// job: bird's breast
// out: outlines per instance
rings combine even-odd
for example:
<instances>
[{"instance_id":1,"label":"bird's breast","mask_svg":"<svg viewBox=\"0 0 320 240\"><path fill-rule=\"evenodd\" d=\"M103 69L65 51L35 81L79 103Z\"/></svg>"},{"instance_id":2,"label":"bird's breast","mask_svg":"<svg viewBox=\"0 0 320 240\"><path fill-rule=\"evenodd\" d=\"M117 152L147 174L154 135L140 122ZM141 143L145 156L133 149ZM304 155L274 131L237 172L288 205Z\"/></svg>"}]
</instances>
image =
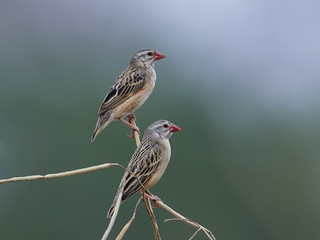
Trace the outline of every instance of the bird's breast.
<instances>
[{"instance_id":1,"label":"bird's breast","mask_svg":"<svg viewBox=\"0 0 320 240\"><path fill-rule=\"evenodd\" d=\"M155 86L156 78L156 74L153 68L147 71L147 73L146 82L142 89L116 108L114 109L113 113L115 117L114 116L115 119L125 117L137 110L137 109L143 105L153 91Z\"/></svg>"}]
</instances>

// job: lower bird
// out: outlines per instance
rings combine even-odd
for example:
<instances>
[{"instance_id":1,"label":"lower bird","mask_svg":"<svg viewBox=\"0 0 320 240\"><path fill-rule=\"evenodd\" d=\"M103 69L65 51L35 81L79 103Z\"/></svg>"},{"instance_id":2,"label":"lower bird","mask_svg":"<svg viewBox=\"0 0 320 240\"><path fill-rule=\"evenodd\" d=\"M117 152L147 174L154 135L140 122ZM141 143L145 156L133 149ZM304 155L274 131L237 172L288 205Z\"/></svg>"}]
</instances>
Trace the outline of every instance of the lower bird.
<instances>
[{"instance_id":1,"label":"lower bird","mask_svg":"<svg viewBox=\"0 0 320 240\"><path fill-rule=\"evenodd\" d=\"M128 68L124 70L110 89L102 103L98 112L99 117L97 121L96 126L91 138L92 142L99 132L100 132L110 124L113 120L119 120L126 124L132 128L132 137L135 130L139 132L139 128L130 123L130 118L134 118L133 113L145 102L152 92L155 86L156 78L156 73L154 69L154 62L166 57L157 51L149 49L144 49L136 52L131 59ZM129 122L122 118L129 117Z\"/></svg>"},{"instance_id":2,"label":"lower bird","mask_svg":"<svg viewBox=\"0 0 320 240\"><path fill-rule=\"evenodd\" d=\"M134 153L128 165L127 170L124 174L113 202L108 212L108 217L112 217L116 203L119 197L121 197L121 203L138 191L142 193L142 185L144 190L148 190L157 183L165 171L169 162L171 155L171 149L169 139L172 135L172 133L181 130L179 127L166 120L159 120L150 125L145 131L142 141ZM152 197L146 194L146 196L152 199Z\"/></svg>"}]
</instances>

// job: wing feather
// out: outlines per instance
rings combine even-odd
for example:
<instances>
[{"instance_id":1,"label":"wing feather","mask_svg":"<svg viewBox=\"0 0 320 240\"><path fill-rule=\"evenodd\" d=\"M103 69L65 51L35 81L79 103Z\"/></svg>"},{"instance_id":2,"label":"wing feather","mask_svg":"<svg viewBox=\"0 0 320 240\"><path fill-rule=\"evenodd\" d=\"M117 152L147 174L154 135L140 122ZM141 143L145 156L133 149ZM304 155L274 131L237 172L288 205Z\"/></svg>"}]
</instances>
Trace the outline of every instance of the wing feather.
<instances>
[{"instance_id":1,"label":"wing feather","mask_svg":"<svg viewBox=\"0 0 320 240\"><path fill-rule=\"evenodd\" d=\"M159 149L156 144L152 145L148 140L142 142L138 149L133 156L129 164L128 168L134 175L127 172L123 179L125 181L123 182L124 186L122 200L123 201L135 193L141 188L141 184L144 185L147 183L151 176L158 168L161 156Z\"/></svg>"},{"instance_id":2,"label":"wing feather","mask_svg":"<svg viewBox=\"0 0 320 240\"><path fill-rule=\"evenodd\" d=\"M121 74L113 86L111 87L101 105L99 110L98 115L101 115L110 110L117 107L142 89L145 84L146 73L143 70L131 68L128 68Z\"/></svg>"}]
</instances>

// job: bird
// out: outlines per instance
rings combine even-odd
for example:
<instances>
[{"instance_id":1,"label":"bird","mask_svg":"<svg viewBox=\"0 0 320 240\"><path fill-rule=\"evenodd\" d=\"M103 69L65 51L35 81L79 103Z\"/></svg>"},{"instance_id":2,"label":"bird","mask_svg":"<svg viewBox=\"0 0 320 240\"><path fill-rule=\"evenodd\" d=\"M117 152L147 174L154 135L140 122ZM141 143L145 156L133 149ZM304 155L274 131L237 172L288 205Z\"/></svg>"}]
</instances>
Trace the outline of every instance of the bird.
<instances>
[{"instance_id":1,"label":"bird","mask_svg":"<svg viewBox=\"0 0 320 240\"><path fill-rule=\"evenodd\" d=\"M108 217L112 217L118 197L121 196L121 204L135 193L139 191L151 200L160 200L156 196L152 196L144 193L142 189L147 190L154 186L160 179L167 168L171 155L171 148L169 140L173 133L181 130L178 126L166 120L159 120L150 125L145 131L141 143L137 148L131 158L127 167L127 171L124 173L113 202L108 212ZM151 198L155 197L155 199Z\"/></svg>"},{"instance_id":2,"label":"bird","mask_svg":"<svg viewBox=\"0 0 320 240\"><path fill-rule=\"evenodd\" d=\"M166 56L155 50L149 49L143 49L136 52L131 59L128 68L123 71L108 92L101 105L97 114L99 117L97 121L96 126L91 138L92 143L98 134L112 122L116 120L119 120L132 128L132 137L134 131L140 132L138 127L131 124L130 122L131 118L135 118L134 113L147 99L154 90L156 79L156 73L154 67L155 61L165 58ZM124 120L125 116L129 118L129 121Z\"/></svg>"}]
</instances>

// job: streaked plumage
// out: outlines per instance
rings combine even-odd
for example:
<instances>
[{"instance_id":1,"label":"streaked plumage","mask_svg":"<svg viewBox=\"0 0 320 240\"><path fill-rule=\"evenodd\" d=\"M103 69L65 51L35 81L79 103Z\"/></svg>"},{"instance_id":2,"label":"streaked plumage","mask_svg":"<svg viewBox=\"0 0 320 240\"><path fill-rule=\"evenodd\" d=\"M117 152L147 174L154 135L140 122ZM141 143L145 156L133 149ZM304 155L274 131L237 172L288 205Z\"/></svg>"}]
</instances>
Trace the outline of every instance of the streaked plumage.
<instances>
[{"instance_id":1,"label":"streaked plumage","mask_svg":"<svg viewBox=\"0 0 320 240\"><path fill-rule=\"evenodd\" d=\"M102 131L108 124L117 119L125 123L134 130L138 131L140 130L123 119L123 118L132 114L145 102L152 92L155 86L156 78L156 73L154 69L154 62L165 57L165 56L155 50L147 49L136 51L131 59L128 68L123 71L109 91L102 103L97 114L99 118L92 136L91 141L93 141L98 133Z\"/></svg>"},{"instance_id":2,"label":"streaked plumage","mask_svg":"<svg viewBox=\"0 0 320 240\"><path fill-rule=\"evenodd\" d=\"M145 190L149 189L157 183L165 171L170 159L171 151L169 140L173 132L181 130L180 128L166 120L159 120L148 127L145 132L140 146L137 148L130 161L127 168L129 171L125 172L120 184L115 198L108 212L108 217L113 216L114 206L123 187L121 203L141 189L140 183L143 185Z\"/></svg>"}]
</instances>

